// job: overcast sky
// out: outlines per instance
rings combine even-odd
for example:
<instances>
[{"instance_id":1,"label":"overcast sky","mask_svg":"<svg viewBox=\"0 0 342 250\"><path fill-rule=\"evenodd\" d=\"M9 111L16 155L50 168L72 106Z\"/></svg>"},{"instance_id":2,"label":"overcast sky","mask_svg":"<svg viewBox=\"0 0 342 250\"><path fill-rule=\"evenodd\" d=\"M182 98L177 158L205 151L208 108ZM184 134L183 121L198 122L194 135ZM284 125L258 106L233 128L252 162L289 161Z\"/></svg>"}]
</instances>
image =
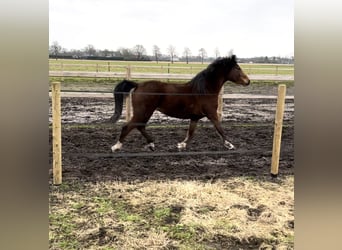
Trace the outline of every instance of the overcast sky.
<instances>
[{"instance_id":1,"label":"overcast sky","mask_svg":"<svg viewBox=\"0 0 342 250\"><path fill-rule=\"evenodd\" d=\"M120 47L131 48L138 44L144 45L148 54L152 54L152 45L157 45L163 54L167 54L168 45L175 45L178 55L182 56L185 47L189 47L193 55L198 55L199 48L204 48L209 56L214 56L215 47L219 49L221 56L225 56L232 49L238 57L269 56L294 56L294 0L49 0L49 42L57 41L63 47L67 49L82 49L89 44L94 45L96 49L103 49L116 50Z\"/></svg>"}]
</instances>

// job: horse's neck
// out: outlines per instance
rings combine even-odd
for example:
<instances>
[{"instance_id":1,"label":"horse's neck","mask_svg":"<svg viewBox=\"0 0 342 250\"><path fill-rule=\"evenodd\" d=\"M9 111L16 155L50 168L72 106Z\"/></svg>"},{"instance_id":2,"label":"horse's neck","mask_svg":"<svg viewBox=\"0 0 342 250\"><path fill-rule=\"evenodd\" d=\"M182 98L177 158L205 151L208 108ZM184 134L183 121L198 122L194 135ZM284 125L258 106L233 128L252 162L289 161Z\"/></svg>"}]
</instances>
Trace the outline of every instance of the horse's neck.
<instances>
[{"instance_id":1,"label":"horse's neck","mask_svg":"<svg viewBox=\"0 0 342 250\"><path fill-rule=\"evenodd\" d=\"M206 87L208 88L207 89L210 93L217 94L219 93L225 81L225 79L221 78L217 79L215 79L215 81L211 83L206 83L210 85Z\"/></svg>"}]
</instances>

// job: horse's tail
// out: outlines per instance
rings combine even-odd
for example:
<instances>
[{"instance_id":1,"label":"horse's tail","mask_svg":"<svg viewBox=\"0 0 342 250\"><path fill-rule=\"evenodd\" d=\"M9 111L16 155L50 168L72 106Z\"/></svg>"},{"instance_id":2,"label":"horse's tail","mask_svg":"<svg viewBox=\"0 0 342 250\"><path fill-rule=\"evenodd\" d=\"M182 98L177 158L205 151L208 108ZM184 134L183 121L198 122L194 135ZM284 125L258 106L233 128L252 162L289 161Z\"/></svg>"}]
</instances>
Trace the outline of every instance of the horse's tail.
<instances>
[{"instance_id":1,"label":"horse's tail","mask_svg":"<svg viewBox=\"0 0 342 250\"><path fill-rule=\"evenodd\" d=\"M131 89L135 88L139 85L138 84L132 81L126 80L124 80L117 84L113 92L115 104L115 110L114 114L110 119L111 122L115 123L120 117L122 113L123 107L123 101L125 96L126 98Z\"/></svg>"}]
</instances>

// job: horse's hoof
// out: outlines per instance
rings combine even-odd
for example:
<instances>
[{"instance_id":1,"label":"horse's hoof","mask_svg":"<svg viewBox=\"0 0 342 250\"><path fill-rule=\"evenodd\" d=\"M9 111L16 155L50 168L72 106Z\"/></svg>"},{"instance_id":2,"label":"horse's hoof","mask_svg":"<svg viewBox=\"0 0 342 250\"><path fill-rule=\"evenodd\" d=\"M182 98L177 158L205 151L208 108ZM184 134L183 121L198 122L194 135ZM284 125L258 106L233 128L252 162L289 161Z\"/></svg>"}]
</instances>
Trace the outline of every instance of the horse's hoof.
<instances>
[{"instance_id":1,"label":"horse's hoof","mask_svg":"<svg viewBox=\"0 0 342 250\"><path fill-rule=\"evenodd\" d=\"M148 144L143 148L151 150L152 151L156 150L155 149L155 145L153 142Z\"/></svg>"},{"instance_id":2,"label":"horse's hoof","mask_svg":"<svg viewBox=\"0 0 342 250\"><path fill-rule=\"evenodd\" d=\"M224 145L228 150L232 150L236 149L235 146L228 141L226 141L225 140Z\"/></svg>"},{"instance_id":3,"label":"horse's hoof","mask_svg":"<svg viewBox=\"0 0 342 250\"><path fill-rule=\"evenodd\" d=\"M122 143L120 143L119 140L116 144L111 147L112 152L114 152L119 151L122 147Z\"/></svg>"},{"instance_id":4,"label":"horse's hoof","mask_svg":"<svg viewBox=\"0 0 342 250\"><path fill-rule=\"evenodd\" d=\"M180 142L182 143L178 143L177 146L178 150L180 151L186 149L187 144L184 142Z\"/></svg>"}]
</instances>

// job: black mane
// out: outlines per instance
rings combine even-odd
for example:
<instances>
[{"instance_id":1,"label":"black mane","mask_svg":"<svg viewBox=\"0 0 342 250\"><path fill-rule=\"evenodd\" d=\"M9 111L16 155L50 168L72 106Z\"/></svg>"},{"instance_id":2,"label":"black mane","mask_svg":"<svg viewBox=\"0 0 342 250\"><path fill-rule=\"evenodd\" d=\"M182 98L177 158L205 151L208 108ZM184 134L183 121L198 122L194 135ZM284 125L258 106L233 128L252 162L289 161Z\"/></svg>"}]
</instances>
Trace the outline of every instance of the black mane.
<instances>
[{"instance_id":1,"label":"black mane","mask_svg":"<svg viewBox=\"0 0 342 250\"><path fill-rule=\"evenodd\" d=\"M206 87L206 83L209 82L213 83L216 79L218 70L223 69L229 70L230 69L237 64L236 57L237 56L233 55L229 57L218 58L213 62L205 69L198 73L189 83L192 87L192 91L195 93L205 94L207 91Z\"/></svg>"}]
</instances>

